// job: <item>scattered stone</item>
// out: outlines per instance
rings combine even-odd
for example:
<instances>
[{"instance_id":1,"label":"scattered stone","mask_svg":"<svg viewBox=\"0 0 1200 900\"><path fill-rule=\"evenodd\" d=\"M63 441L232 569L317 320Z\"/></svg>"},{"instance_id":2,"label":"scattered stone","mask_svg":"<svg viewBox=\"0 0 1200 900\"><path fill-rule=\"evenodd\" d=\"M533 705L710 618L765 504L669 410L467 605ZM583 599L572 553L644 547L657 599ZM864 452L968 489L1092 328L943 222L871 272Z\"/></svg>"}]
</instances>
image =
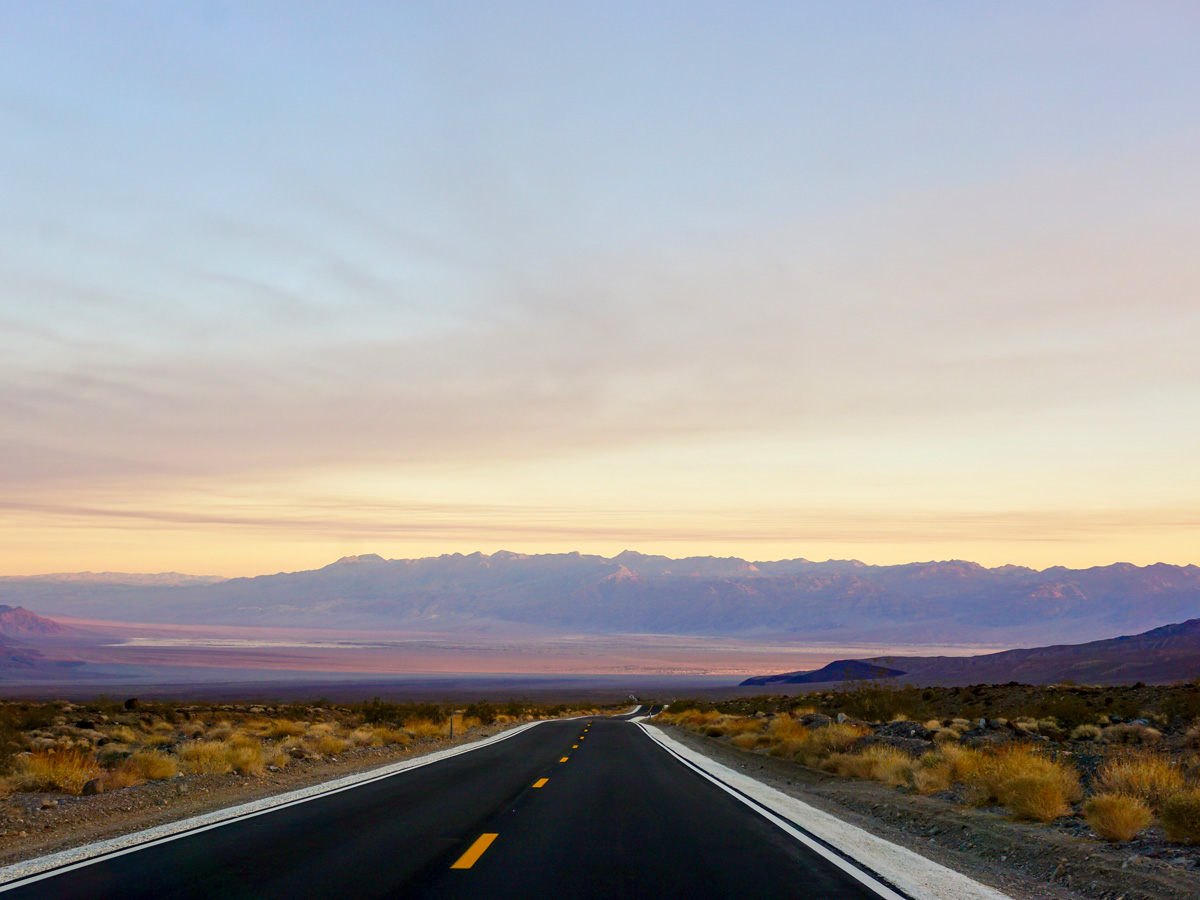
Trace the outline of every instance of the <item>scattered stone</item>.
<instances>
[{"instance_id":1,"label":"scattered stone","mask_svg":"<svg viewBox=\"0 0 1200 900\"><path fill-rule=\"evenodd\" d=\"M92 779L85 783L81 791L81 795L86 796L93 796L104 792L104 785L102 779Z\"/></svg>"},{"instance_id":2,"label":"scattered stone","mask_svg":"<svg viewBox=\"0 0 1200 900\"><path fill-rule=\"evenodd\" d=\"M59 803L56 799L44 799L40 805L40 809L45 810L53 809L58 807Z\"/></svg>"}]
</instances>

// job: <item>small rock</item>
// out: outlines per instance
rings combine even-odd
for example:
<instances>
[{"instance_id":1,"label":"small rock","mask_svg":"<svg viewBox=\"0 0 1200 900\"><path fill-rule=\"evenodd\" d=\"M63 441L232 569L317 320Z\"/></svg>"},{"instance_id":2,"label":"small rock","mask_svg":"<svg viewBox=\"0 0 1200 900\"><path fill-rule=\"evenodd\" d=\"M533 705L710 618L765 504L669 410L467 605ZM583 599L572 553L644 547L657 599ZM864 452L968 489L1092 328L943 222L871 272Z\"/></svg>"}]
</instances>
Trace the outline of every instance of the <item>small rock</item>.
<instances>
[{"instance_id":1,"label":"small rock","mask_svg":"<svg viewBox=\"0 0 1200 900\"><path fill-rule=\"evenodd\" d=\"M59 804L57 800L51 799L46 799L40 804L40 809L47 810L57 808Z\"/></svg>"},{"instance_id":2,"label":"small rock","mask_svg":"<svg viewBox=\"0 0 1200 900\"><path fill-rule=\"evenodd\" d=\"M75 728L86 730L93 730L95 727L95 722L91 720L81 719L75 723Z\"/></svg>"},{"instance_id":3,"label":"small rock","mask_svg":"<svg viewBox=\"0 0 1200 900\"><path fill-rule=\"evenodd\" d=\"M86 782L83 786L81 792L82 796L91 796L99 794L104 791L104 787L103 782L99 779L93 779Z\"/></svg>"}]
</instances>

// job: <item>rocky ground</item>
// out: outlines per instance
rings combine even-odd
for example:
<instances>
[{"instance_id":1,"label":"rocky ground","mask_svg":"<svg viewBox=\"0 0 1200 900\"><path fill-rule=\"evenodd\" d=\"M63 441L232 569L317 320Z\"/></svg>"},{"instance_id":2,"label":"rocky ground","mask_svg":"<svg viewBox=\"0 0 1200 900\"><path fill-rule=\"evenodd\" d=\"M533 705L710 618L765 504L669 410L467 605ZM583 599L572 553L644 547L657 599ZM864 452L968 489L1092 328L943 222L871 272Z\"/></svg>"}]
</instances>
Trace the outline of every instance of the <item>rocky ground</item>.
<instances>
[{"instance_id":1,"label":"rocky ground","mask_svg":"<svg viewBox=\"0 0 1200 900\"><path fill-rule=\"evenodd\" d=\"M790 761L743 749L677 726L664 727L676 739L729 766L744 769L760 781L868 831L994 887L1017 900L1190 900L1200 897L1200 848L1167 844L1160 830L1153 828L1132 842L1117 843L1100 842L1080 817L1070 817L1046 826L1013 821L1004 808L966 808L950 790L929 797L874 782L836 777Z\"/></svg>"},{"instance_id":2,"label":"rocky ground","mask_svg":"<svg viewBox=\"0 0 1200 900\"><path fill-rule=\"evenodd\" d=\"M110 791L92 796L73 796L60 793L17 793L0 799L0 866L191 817L253 800L306 787L495 734L509 726L497 725L474 728L467 736L454 739L425 739L406 745L348 749L334 757L298 761L260 777L233 774L213 775L183 775Z\"/></svg>"}]
</instances>

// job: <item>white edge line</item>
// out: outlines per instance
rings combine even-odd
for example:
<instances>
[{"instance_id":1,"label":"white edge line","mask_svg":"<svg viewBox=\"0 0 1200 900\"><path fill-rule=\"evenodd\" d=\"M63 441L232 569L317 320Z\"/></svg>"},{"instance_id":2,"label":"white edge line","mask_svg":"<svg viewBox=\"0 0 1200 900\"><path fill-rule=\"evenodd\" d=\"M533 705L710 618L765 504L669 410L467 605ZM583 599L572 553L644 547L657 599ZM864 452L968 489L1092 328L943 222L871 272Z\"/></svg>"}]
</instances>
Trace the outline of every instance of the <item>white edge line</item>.
<instances>
[{"instance_id":1,"label":"white edge line","mask_svg":"<svg viewBox=\"0 0 1200 900\"><path fill-rule=\"evenodd\" d=\"M189 836L366 785L500 742L546 722L579 719L586 715L566 718L538 720L481 740L333 780L322 785L300 789L200 815L21 862L0 869L0 893L22 887L97 863ZM125 846L131 839L135 844Z\"/></svg>"},{"instance_id":2,"label":"white edge line","mask_svg":"<svg viewBox=\"0 0 1200 900\"><path fill-rule=\"evenodd\" d=\"M735 789L687 760L661 741L644 725L639 722L638 726L678 761L711 782L736 799L842 870L886 900L911 900L911 898L896 892L866 872L827 848L770 811L755 803Z\"/></svg>"}]
</instances>

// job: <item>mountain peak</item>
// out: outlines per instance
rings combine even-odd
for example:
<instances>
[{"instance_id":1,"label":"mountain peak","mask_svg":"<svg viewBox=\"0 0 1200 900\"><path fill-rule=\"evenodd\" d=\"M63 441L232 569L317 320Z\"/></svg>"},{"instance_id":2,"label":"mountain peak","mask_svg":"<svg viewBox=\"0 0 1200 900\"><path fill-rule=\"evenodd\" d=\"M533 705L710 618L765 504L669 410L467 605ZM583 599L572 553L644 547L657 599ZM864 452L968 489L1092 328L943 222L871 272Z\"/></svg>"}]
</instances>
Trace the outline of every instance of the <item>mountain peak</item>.
<instances>
[{"instance_id":1,"label":"mountain peak","mask_svg":"<svg viewBox=\"0 0 1200 900\"><path fill-rule=\"evenodd\" d=\"M352 555L343 557L336 561L333 565L343 565L363 563L386 562L384 558L377 554L369 553L370 554Z\"/></svg>"}]
</instances>

